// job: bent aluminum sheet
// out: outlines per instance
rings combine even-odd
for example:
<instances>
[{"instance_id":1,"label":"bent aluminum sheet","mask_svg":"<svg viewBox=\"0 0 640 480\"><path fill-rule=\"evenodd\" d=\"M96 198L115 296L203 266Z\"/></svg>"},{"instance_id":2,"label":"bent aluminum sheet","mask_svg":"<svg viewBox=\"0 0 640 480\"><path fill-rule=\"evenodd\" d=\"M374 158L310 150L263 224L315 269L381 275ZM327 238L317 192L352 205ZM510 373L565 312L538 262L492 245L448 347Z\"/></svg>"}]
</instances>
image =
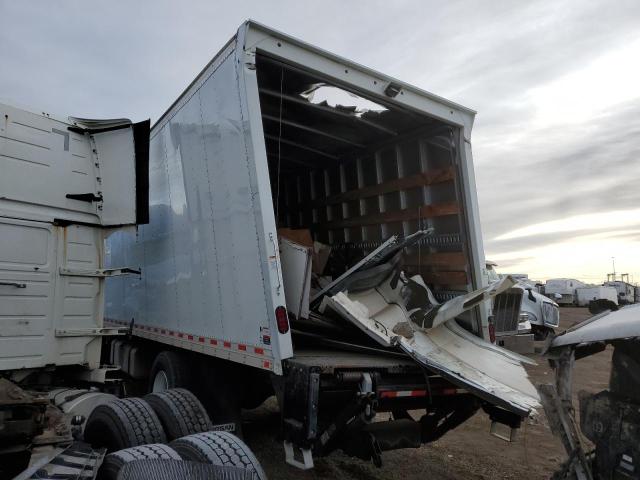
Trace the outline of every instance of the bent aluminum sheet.
<instances>
[{"instance_id":1,"label":"bent aluminum sheet","mask_svg":"<svg viewBox=\"0 0 640 480\"><path fill-rule=\"evenodd\" d=\"M391 277L376 288L357 293L341 292L325 299L324 304L361 329L384 346L398 346L423 366L443 376L453 383L467 389L482 399L522 416L532 414L539 405L539 398L535 388L529 380L522 363L536 363L529 359L491 344L466 331L456 323L455 317L461 313L509 288L514 284L514 280L508 277L491 285L454 299L439 306L431 328L420 328L413 322L404 302L406 294L403 290L409 282L399 280L394 288ZM412 277L414 281L421 283L420 277Z\"/></svg>"},{"instance_id":2,"label":"bent aluminum sheet","mask_svg":"<svg viewBox=\"0 0 640 480\"><path fill-rule=\"evenodd\" d=\"M394 255L401 250L411 246L434 232L434 228L429 228L425 230L420 230L408 236L401 239L398 235L393 235L373 251L337 278L316 293L311 300L312 305L316 304L324 295L333 294L344 288L344 284L347 279L357 272L365 270L381 264L387 261Z\"/></svg>"},{"instance_id":3,"label":"bent aluminum sheet","mask_svg":"<svg viewBox=\"0 0 640 480\"><path fill-rule=\"evenodd\" d=\"M570 329L553 339L550 346L551 349L565 346L585 344L597 342L609 342L614 340L640 337L640 304L625 307L617 311L604 313L593 317Z\"/></svg>"}]
</instances>

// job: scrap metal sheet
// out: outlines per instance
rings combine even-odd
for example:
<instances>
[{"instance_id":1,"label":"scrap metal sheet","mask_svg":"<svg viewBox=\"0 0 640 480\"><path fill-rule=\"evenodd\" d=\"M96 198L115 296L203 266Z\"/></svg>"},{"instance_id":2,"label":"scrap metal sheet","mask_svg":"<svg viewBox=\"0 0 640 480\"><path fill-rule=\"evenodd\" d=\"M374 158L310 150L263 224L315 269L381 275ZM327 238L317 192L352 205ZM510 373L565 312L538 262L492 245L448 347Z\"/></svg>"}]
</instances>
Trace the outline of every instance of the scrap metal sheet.
<instances>
[{"instance_id":1,"label":"scrap metal sheet","mask_svg":"<svg viewBox=\"0 0 640 480\"><path fill-rule=\"evenodd\" d=\"M420 364L429 369L440 374L451 382L469 390L485 400L522 416L532 414L539 405L539 398L536 390L529 380L522 363L535 363L527 358L496 346L479 338L460 327L455 320L456 316L509 288L514 284L514 280L508 277L489 286L456 298L437 307L429 328L424 328L412 321L411 314L406 307L407 293L403 290L409 282L398 281L395 286L391 277L377 287L366 291L351 293L343 291L325 299L324 308L330 308L361 329L384 346L397 346L406 352ZM414 282L422 283L420 277L413 277Z\"/></svg>"},{"instance_id":2,"label":"scrap metal sheet","mask_svg":"<svg viewBox=\"0 0 640 480\"><path fill-rule=\"evenodd\" d=\"M640 337L640 304L628 306L614 312L608 312L594 316L553 339L550 348L553 349L565 346L573 345L586 344L596 342L608 342L619 339L634 338Z\"/></svg>"}]
</instances>

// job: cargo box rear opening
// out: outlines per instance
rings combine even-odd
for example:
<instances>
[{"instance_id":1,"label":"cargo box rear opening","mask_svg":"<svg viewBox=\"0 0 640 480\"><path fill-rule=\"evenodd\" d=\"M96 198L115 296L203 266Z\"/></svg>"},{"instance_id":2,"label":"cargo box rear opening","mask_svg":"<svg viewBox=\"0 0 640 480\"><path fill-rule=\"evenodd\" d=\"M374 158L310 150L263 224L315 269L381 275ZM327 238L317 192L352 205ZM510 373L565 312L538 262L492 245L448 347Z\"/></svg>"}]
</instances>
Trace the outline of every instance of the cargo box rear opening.
<instances>
[{"instance_id":1,"label":"cargo box rear opening","mask_svg":"<svg viewBox=\"0 0 640 480\"><path fill-rule=\"evenodd\" d=\"M403 253L404 270L410 275L420 273L440 302L471 289L463 224L462 199L456 176L459 136L458 129L424 114L398 106L385 99L364 98L345 85L338 85L304 69L258 53L256 61L262 119L274 209L278 228L309 229L314 240L331 246L331 255L323 274L335 278L392 235L409 235L421 229L434 228L434 233ZM403 95L401 88L395 95Z\"/></svg>"}]
</instances>

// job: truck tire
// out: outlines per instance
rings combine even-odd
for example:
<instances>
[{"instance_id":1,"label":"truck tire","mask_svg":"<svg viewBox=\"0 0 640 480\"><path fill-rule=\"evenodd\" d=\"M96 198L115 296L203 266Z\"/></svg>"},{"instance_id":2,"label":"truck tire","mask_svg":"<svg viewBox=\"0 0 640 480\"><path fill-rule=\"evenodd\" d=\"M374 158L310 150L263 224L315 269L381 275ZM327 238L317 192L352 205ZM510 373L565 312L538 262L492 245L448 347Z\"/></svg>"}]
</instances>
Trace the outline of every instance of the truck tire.
<instances>
[{"instance_id":1,"label":"truck tire","mask_svg":"<svg viewBox=\"0 0 640 480\"><path fill-rule=\"evenodd\" d=\"M118 400L96 407L87 420L84 432L84 440L95 447L106 447L109 452L116 451L145 444L162 443L166 442L166 436L158 416L147 402L139 398L127 398Z\"/></svg>"},{"instance_id":2,"label":"truck tire","mask_svg":"<svg viewBox=\"0 0 640 480\"><path fill-rule=\"evenodd\" d=\"M188 363L183 355L172 351L163 351L156 356L151 368L149 380L149 392L154 393L174 388L190 388L190 369Z\"/></svg>"},{"instance_id":3,"label":"truck tire","mask_svg":"<svg viewBox=\"0 0 640 480\"><path fill-rule=\"evenodd\" d=\"M99 470L98 476L98 480L116 480L123 466L127 463L138 460L162 459L169 460L181 460L179 454L169 446L162 444L150 444L124 449L108 454L105 458Z\"/></svg>"},{"instance_id":4,"label":"truck tire","mask_svg":"<svg viewBox=\"0 0 640 480\"><path fill-rule=\"evenodd\" d=\"M188 461L180 461L161 459L155 459L151 460L139 460L124 464L118 476L118 480L174 480L178 479L183 480L210 480L214 479L227 480L259 480L255 472L235 467L227 467Z\"/></svg>"},{"instance_id":5,"label":"truck tire","mask_svg":"<svg viewBox=\"0 0 640 480\"><path fill-rule=\"evenodd\" d=\"M159 418L169 441L188 435L212 430L213 425L206 411L203 406L194 394L187 390L178 388L155 393L148 394L144 398L151 406Z\"/></svg>"},{"instance_id":6,"label":"truck tire","mask_svg":"<svg viewBox=\"0 0 640 480\"><path fill-rule=\"evenodd\" d=\"M267 480L267 477L258 460L246 444L236 436L227 432L205 432L187 436L176 440L170 444L184 460L206 463L215 465L240 467L255 473L259 480Z\"/></svg>"}]
</instances>

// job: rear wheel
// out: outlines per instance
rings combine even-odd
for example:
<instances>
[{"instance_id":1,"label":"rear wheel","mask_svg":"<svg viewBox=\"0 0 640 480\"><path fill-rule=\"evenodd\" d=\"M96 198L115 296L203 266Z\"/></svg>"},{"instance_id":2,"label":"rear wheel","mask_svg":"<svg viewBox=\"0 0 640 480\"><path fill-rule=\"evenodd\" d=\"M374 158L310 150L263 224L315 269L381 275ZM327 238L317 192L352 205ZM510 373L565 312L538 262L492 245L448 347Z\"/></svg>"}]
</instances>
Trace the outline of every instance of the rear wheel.
<instances>
[{"instance_id":1,"label":"rear wheel","mask_svg":"<svg viewBox=\"0 0 640 480\"><path fill-rule=\"evenodd\" d=\"M115 451L146 444L166 442L166 436L158 416L147 402L138 398L128 398L113 401L96 407L87 420L84 432L84 439L94 447L106 447L108 451Z\"/></svg>"},{"instance_id":2,"label":"rear wheel","mask_svg":"<svg viewBox=\"0 0 640 480\"><path fill-rule=\"evenodd\" d=\"M145 399L151 406L158 416L163 426L169 440L171 440L195 433L204 432L211 430L213 426L207 413L203 406L193 393L185 389L171 389L162 392L152 393L146 396Z\"/></svg>"},{"instance_id":3,"label":"rear wheel","mask_svg":"<svg viewBox=\"0 0 640 480\"><path fill-rule=\"evenodd\" d=\"M190 435L173 441L170 445L183 459L187 460L224 466L239 467L254 472L260 480L267 480L266 475L259 462L253 453L245 443L237 437L227 432L206 432Z\"/></svg>"},{"instance_id":4,"label":"rear wheel","mask_svg":"<svg viewBox=\"0 0 640 480\"><path fill-rule=\"evenodd\" d=\"M99 470L98 480L116 480L122 468L125 464L133 461L154 459L177 460L181 460L180 455L172 448L166 445L160 444L149 444L125 449L114 452L106 456Z\"/></svg>"},{"instance_id":5,"label":"rear wheel","mask_svg":"<svg viewBox=\"0 0 640 480\"><path fill-rule=\"evenodd\" d=\"M190 384L190 370L187 360L184 355L171 351L163 351L156 356L150 371L149 392L159 392L174 388L189 388Z\"/></svg>"}]
</instances>

